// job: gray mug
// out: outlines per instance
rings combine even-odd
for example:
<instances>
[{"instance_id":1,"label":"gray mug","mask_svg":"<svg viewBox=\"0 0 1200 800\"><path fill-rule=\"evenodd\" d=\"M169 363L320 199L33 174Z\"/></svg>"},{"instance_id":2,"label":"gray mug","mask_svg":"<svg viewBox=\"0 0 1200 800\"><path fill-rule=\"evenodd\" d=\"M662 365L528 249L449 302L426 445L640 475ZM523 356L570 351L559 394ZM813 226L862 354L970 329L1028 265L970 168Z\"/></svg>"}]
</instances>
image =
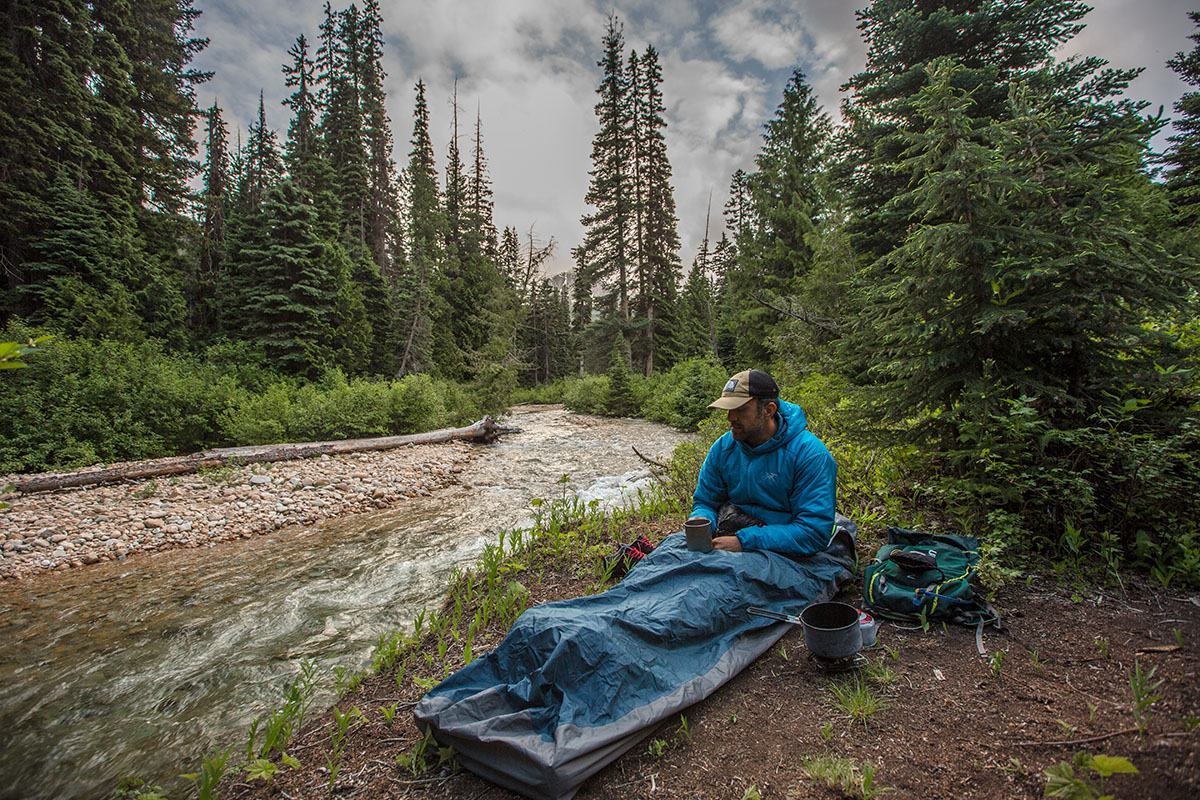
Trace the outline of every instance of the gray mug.
<instances>
[{"instance_id":1,"label":"gray mug","mask_svg":"<svg viewBox=\"0 0 1200 800\"><path fill-rule=\"evenodd\" d=\"M684 527L688 550L702 552L708 552L712 550L712 524L710 520L704 517L691 517L686 520Z\"/></svg>"}]
</instances>

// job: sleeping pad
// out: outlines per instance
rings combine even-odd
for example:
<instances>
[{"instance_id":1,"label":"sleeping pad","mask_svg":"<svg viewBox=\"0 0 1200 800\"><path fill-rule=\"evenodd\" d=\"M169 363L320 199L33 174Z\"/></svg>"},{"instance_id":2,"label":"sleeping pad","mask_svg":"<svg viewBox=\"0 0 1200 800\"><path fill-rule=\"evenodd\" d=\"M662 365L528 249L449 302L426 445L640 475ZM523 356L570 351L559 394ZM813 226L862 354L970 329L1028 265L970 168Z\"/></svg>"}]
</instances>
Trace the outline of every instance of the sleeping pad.
<instances>
[{"instance_id":1,"label":"sleeping pad","mask_svg":"<svg viewBox=\"0 0 1200 800\"><path fill-rule=\"evenodd\" d=\"M747 613L755 605L795 615L811 602L828 600L853 574L855 525L839 515L837 530L825 551L798 559L767 552L687 551L684 533L671 534L618 584L604 593L533 606L518 618L501 644L434 687L414 708L415 723L445 746L452 746L463 767L530 798L571 798L584 780L637 744L653 725L702 700L763 654L787 631L788 625Z\"/></svg>"}]
</instances>

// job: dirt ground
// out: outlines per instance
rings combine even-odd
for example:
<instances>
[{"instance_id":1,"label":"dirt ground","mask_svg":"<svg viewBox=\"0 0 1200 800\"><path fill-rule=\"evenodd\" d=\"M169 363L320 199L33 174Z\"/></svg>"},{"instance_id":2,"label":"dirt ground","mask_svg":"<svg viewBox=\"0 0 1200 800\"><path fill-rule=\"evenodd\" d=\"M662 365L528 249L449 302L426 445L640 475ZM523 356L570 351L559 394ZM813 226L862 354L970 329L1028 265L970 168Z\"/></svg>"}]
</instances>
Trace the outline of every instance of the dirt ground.
<instances>
[{"instance_id":1,"label":"dirt ground","mask_svg":"<svg viewBox=\"0 0 1200 800\"><path fill-rule=\"evenodd\" d=\"M731 798L822 800L870 795L901 799L979 798L983 800L1042 797L1048 780L1042 771L1081 752L1127 758L1139 773L1112 775L1100 791L1125 799L1192 800L1200 795L1200 598L1152 589L1145 581L1088 590L1064 588L1052 575L1036 574L1003 589L994 600L1005 629L985 632L986 659L977 654L974 629L936 625L925 631L883 623L875 648L864 651L873 667L854 674L828 675L809 659L799 630L791 630L778 645L702 703L648 732L643 742L583 784L578 800ZM366 718L352 727L337 781L331 793L323 754L330 748L331 711L306 727L287 749L304 766L281 770L269 791L260 779L222 784L221 796L241 798L420 798L424 800L507 800L518 796L429 755L430 769L416 774L396 763L397 755L410 753L420 739L409 711L422 692L409 677L423 678L424 659L412 660L402 688L397 690L394 671L370 679L338 704L343 711L356 706ZM540 584L530 579L531 605L583 593L586 582L546 570ZM854 720L834 703L833 688L859 679L881 707ZM1138 732L1129 677L1136 664L1162 682ZM853 770L846 789L829 772L838 763ZM654 539L679 526L672 523L643 528ZM1092 788L1102 788L1094 770L1080 770ZM862 789L864 763L875 771L867 792ZM395 703L397 710L390 723L380 710ZM843 598L858 605L856 585Z\"/></svg>"}]
</instances>

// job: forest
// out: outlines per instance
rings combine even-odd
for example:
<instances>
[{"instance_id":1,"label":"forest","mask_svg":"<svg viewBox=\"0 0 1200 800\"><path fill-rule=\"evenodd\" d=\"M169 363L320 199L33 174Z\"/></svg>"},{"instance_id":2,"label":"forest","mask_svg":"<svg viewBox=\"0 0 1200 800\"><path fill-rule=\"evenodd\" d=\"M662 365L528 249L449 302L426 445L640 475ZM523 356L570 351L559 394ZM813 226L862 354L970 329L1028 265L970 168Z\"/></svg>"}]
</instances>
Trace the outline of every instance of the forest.
<instances>
[{"instance_id":1,"label":"forest","mask_svg":"<svg viewBox=\"0 0 1200 800\"><path fill-rule=\"evenodd\" d=\"M710 416L704 405L726 375L751 365L772 370L790 399L802 399L819 434L855 443L874 472L951 528L987 533L1000 548L1088 554L1110 568L1139 563L1161 581L1200 585L1200 326L1200 88L1186 93L1166 119L1124 94L1138 70L1111 69L1101 57L1055 57L1085 25L1088 6L1075 0L875 0L859 13L867 64L847 81L840 124L820 104L798 67L784 88L752 166L731 175L723 225L684 270L665 128L668 89L655 47L627 48L615 14L598 34L595 124L583 240L570 249L574 270L551 276L544 269L556 243L495 223L483 117L453 121L449 149L438 163L424 82L412 86L411 136L397 149L384 87L382 13L378 0L325 9L323 23L280 55L291 123L282 135L268 127L262 100L242 142L217 105L198 109L194 89L212 76L190 65L208 43L193 34L198 11L189 0L112 3L18 0L3 6L0 123L0 341L21 343L22 369L0 373L0 472L20 473L190 452L203 447L411 432L465 421L523 400L563 401L581 412L644 416L692 430ZM1167 64L1192 87L1200 86L1200 31ZM1156 153L1151 140L1169 124L1168 147ZM1178 21L1200 29L1200 11Z\"/></svg>"}]
</instances>

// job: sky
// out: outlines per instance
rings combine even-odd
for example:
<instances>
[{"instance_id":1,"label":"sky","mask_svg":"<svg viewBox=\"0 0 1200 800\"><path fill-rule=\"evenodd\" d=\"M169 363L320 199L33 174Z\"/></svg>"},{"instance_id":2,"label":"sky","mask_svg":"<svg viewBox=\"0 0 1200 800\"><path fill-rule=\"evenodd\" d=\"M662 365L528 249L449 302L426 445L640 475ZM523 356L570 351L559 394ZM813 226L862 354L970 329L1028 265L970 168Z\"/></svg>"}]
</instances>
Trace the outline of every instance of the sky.
<instances>
[{"instance_id":1,"label":"sky","mask_svg":"<svg viewBox=\"0 0 1200 800\"><path fill-rule=\"evenodd\" d=\"M711 238L719 238L730 177L738 167L752 172L764 124L771 118L793 69L801 69L822 106L837 122L843 83L862 68L866 54L854 14L867 0L630 0L617 4L588 0L381 0L388 104L398 167L408 163L416 80L426 82L432 140L443 171L452 130L453 95L457 81L460 147L468 158L477 112L495 197L495 225L516 227L524 240L531 231L538 243L556 242L550 272L571 268L570 250L582 240L591 145L598 126L594 110L601 73L598 65L608 15L614 12L623 29L626 52L654 45L662 67L668 156L672 165L683 265L690 266L709 221ZM200 14L194 33L211 41L192 64L215 75L196 90L202 109L218 102L232 134L256 118L259 90L264 94L268 124L283 142L289 120L281 69L287 50L301 33L313 44L324 13L322 0L192 0ZM1171 115L1173 103L1189 88L1164 63L1177 52L1191 50L1194 28L1187 16L1197 0L1094 0L1085 30L1062 48L1059 55L1098 55L1120 68L1145 67L1127 94ZM334 10L346 8L351 0L335 0ZM1155 140L1161 148L1168 130Z\"/></svg>"}]
</instances>

